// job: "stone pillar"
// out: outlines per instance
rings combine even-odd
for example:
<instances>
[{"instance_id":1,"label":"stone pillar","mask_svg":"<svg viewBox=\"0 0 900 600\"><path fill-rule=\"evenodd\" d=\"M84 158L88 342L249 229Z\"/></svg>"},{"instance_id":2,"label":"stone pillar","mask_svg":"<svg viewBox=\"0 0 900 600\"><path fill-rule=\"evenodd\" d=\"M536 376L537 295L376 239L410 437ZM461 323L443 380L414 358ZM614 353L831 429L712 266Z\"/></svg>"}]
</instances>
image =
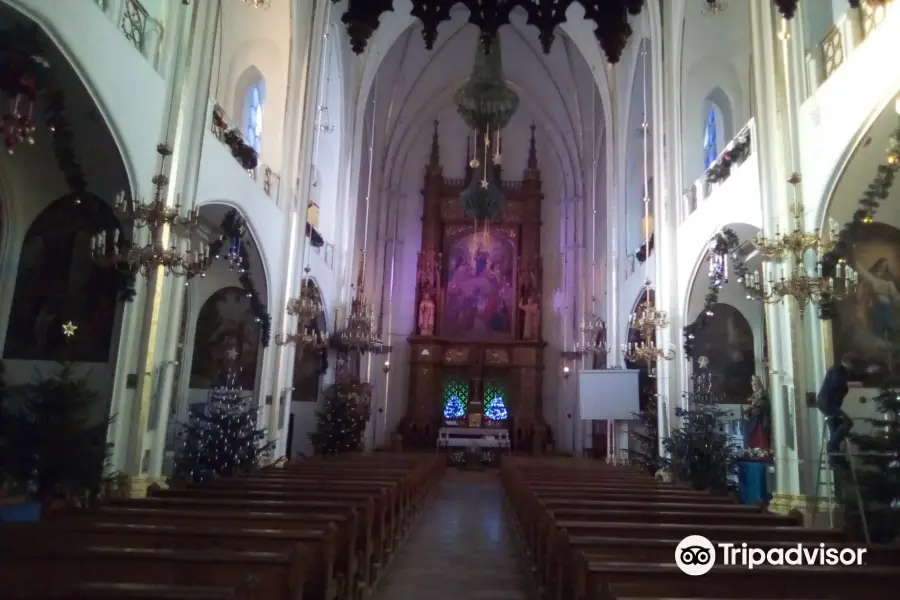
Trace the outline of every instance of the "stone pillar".
<instances>
[{"instance_id":1,"label":"stone pillar","mask_svg":"<svg viewBox=\"0 0 900 600\"><path fill-rule=\"evenodd\" d=\"M770 3L754 2L751 6L751 35L755 118L754 142L759 159L760 185L764 234L771 236L777 230L789 230L788 208L794 200L788 183L792 161L791 136L783 133L791 127L790 104L782 49L776 43L776 32L781 23ZM796 304L792 298L782 302L764 306L769 345L769 361L772 371L768 384L771 401L776 474L773 504L773 510L786 512L797 506L799 498L799 463L796 420L797 402L794 356L798 322ZM765 279L775 275L776 264L765 262L762 271ZM790 270L792 265L785 264L785 269Z\"/></svg>"},{"instance_id":2,"label":"stone pillar","mask_svg":"<svg viewBox=\"0 0 900 600\"><path fill-rule=\"evenodd\" d=\"M282 192L288 198L281 203L288 217L284 222L288 230L283 250L286 268L282 288L270 294L272 319L273 345L275 334L293 332L297 327L296 319L286 314L287 301L299 296L303 281L303 269L305 264L307 200L312 178L313 142L316 131L322 53L328 24L331 2L309 2L309 14L295 21L300 29L292 45L288 86L288 97L300 100L287 103ZM292 382L296 347L272 345L269 350L271 357L264 371L270 375L263 380L272 382L269 391L273 399L268 411L268 440L276 442L276 458L285 452L288 418L286 413L282 430L278 427L282 401L290 402L289 390Z\"/></svg>"}]
</instances>

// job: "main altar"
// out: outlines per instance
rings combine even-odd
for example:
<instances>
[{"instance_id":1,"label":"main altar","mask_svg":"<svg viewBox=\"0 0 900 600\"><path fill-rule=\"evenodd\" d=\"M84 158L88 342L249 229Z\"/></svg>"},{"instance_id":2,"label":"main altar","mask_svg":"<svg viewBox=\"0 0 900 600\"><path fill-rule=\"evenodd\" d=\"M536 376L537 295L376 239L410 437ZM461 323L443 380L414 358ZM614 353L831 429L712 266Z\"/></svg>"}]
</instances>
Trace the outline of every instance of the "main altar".
<instances>
[{"instance_id":1,"label":"main altar","mask_svg":"<svg viewBox=\"0 0 900 600\"><path fill-rule=\"evenodd\" d=\"M536 151L535 128L532 124L526 169L520 181L503 180L500 166L492 164L491 178L506 197L498 217L477 221L466 214L460 200L461 193L484 176L475 160L467 167L465 180L445 179L440 159L438 123L435 123L431 153L426 169L423 195L422 240L416 275L416 331L408 340L411 349L407 412L398 429L405 447L435 448L441 430L467 428L474 437L509 440L512 450L542 452L549 433L543 417L542 381L544 365L540 315L542 280L540 239L542 186ZM507 430L495 436L492 429Z\"/></svg>"}]
</instances>

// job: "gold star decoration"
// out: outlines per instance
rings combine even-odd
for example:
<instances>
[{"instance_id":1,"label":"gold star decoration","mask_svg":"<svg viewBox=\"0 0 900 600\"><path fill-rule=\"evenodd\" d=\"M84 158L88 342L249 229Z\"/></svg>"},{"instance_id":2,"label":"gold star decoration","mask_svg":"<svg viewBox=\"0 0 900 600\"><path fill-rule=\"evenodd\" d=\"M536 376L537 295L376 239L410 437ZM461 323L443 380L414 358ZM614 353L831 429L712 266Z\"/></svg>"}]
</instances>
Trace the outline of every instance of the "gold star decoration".
<instances>
[{"instance_id":1,"label":"gold star decoration","mask_svg":"<svg viewBox=\"0 0 900 600\"><path fill-rule=\"evenodd\" d=\"M63 334L67 337L73 337L75 334L78 327L70 321L62 325Z\"/></svg>"},{"instance_id":2,"label":"gold star decoration","mask_svg":"<svg viewBox=\"0 0 900 600\"><path fill-rule=\"evenodd\" d=\"M482 180L481 182L481 186L483 189L487 189L489 186L489 184L487 180Z\"/></svg>"}]
</instances>

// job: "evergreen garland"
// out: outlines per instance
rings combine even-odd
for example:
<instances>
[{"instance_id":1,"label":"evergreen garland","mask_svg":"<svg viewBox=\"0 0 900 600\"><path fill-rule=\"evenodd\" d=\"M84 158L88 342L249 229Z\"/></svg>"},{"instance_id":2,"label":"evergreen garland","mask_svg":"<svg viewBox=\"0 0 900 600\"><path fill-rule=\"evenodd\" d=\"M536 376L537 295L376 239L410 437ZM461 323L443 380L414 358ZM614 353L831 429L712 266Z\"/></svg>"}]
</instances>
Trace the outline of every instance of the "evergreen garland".
<instances>
[{"instance_id":1,"label":"evergreen garland","mask_svg":"<svg viewBox=\"0 0 900 600\"><path fill-rule=\"evenodd\" d=\"M72 125L67 115L65 96L56 83L50 63L46 59L47 51L36 26L26 27L16 25L0 33L0 88L7 96L26 95L33 103L41 95L45 101L44 115L46 124L52 135L53 149L57 164L76 204L86 197L88 186L83 168L75 152L75 137ZM124 264L117 268L119 279L119 301L131 302L135 296L136 272ZM107 231L111 226L98 205L88 202L81 206L88 211L92 232Z\"/></svg>"},{"instance_id":2,"label":"evergreen garland","mask_svg":"<svg viewBox=\"0 0 900 600\"><path fill-rule=\"evenodd\" d=\"M854 240L860 239L863 227L873 221L882 201L888 198L897 171L900 166L900 116L890 139L885 161L878 165L875 176L866 188L859 200L850 222L846 223L840 232L833 248L821 257L823 276L833 276L838 263L848 255ZM835 300L831 298L823 298L818 313L820 319L827 320L833 318L835 311Z\"/></svg>"},{"instance_id":3,"label":"evergreen garland","mask_svg":"<svg viewBox=\"0 0 900 600\"><path fill-rule=\"evenodd\" d=\"M683 328L683 346L687 360L693 359L693 341L698 333L707 325L709 319L713 314L712 307L718 303L720 290L728 281L725 273L712 270L709 273L709 280L708 289L704 299L704 306L695 320ZM708 258L715 256L725 259L730 256L732 263L732 269L739 283L746 273L746 267L737 255L737 251L740 245L740 240L734 231L728 227L713 237L708 247Z\"/></svg>"},{"instance_id":4,"label":"evergreen garland","mask_svg":"<svg viewBox=\"0 0 900 600\"><path fill-rule=\"evenodd\" d=\"M240 285L249 299L251 310L260 328L260 339L263 347L268 347L271 339L271 318L256 289L250 273L249 261L246 261L238 276ZM224 245L231 240L241 240L243 248L250 244L245 238L247 234L246 223L235 208L226 213L220 226L221 236L209 245L210 254L221 259L220 253Z\"/></svg>"},{"instance_id":5,"label":"evergreen garland","mask_svg":"<svg viewBox=\"0 0 900 600\"><path fill-rule=\"evenodd\" d=\"M719 183L725 180L730 176L732 169L740 165L749 156L751 148L751 141L749 129L729 145L722 154L707 170L705 175L705 179L708 184L714 184Z\"/></svg>"}]
</instances>

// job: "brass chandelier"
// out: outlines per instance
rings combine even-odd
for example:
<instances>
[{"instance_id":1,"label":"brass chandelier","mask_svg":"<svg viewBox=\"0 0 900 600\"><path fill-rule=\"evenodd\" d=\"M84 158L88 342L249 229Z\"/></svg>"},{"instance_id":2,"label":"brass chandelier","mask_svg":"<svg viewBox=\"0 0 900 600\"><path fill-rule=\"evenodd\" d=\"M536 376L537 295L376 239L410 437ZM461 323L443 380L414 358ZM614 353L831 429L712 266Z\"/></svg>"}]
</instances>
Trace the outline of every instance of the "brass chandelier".
<instances>
[{"instance_id":1,"label":"brass chandelier","mask_svg":"<svg viewBox=\"0 0 900 600\"><path fill-rule=\"evenodd\" d=\"M794 223L792 231L783 235L776 231L775 237L769 238L760 233L751 240L752 244L772 267L768 278L763 278L758 270L745 276L741 281L749 298L767 304L774 304L792 296L796 301L802 317L809 305L820 306L825 303L843 299L857 291L859 283L857 272L842 259L838 262L832 275L824 275L820 257L831 250L838 235L837 224L831 219L827 239L817 233L808 233L803 226L803 205L796 201L791 210ZM815 268L808 267L805 260L810 252L815 254ZM790 274L786 274L785 263L792 264L793 268ZM799 176L794 175L789 181L795 185L799 182Z\"/></svg>"},{"instance_id":2,"label":"brass chandelier","mask_svg":"<svg viewBox=\"0 0 900 600\"><path fill-rule=\"evenodd\" d=\"M118 229L97 234L92 237L92 257L98 265L139 273L148 279L161 268L165 275L190 278L203 275L213 262L208 245L202 242L192 249L192 238L199 225L199 213L196 208L183 217L180 205L167 206L165 202L165 190L170 180L164 173L165 162L173 151L165 144L159 144L156 151L160 156L160 170L153 178L154 190L153 199L149 202L126 199L124 191L119 194L113 207L115 215L120 221L133 223L130 239L124 239ZM147 229L147 245L141 246L136 243L139 232ZM169 232L169 246L165 247L164 237ZM182 240L185 248L179 247Z\"/></svg>"},{"instance_id":3,"label":"brass chandelier","mask_svg":"<svg viewBox=\"0 0 900 600\"><path fill-rule=\"evenodd\" d=\"M304 268L307 276L303 283L300 296L288 301L286 313L297 318L297 329L294 333L280 334L276 337L276 344L281 345L292 344L300 348L321 349L327 345L327 340L318 327L317 321L324 313L324 305L318 289L314 283L309 277L310 266Z\"/></svg>"},{"instance_id":4,"label":"brass chandelier","mask_svg":"<svg viewBox=\"0 0 900 600\"><path fill-rule=\"evenodd\" d=\"M368 302L365 292L364 271L365 267L366 251L362 249L360 265L351 305L343 326L339 332L338 337L342 345L361 354L370 353L377 354L383 352L384 345L377 331L374 306Z\"/></svg>"},{"instance_id":5,"label":"brass chandelier","mask_svg":"<svg viewBox=\"0 0 900 600\"><path fill-rule=\"evenodd\" d=\"M595 314L591 314L582 321L580 328L583 341L576 344L575 348L575 352L582 356L591 355L607 354L609 350L605 340L606 326L606 322Z\"/></svg>"}]
</instances>

